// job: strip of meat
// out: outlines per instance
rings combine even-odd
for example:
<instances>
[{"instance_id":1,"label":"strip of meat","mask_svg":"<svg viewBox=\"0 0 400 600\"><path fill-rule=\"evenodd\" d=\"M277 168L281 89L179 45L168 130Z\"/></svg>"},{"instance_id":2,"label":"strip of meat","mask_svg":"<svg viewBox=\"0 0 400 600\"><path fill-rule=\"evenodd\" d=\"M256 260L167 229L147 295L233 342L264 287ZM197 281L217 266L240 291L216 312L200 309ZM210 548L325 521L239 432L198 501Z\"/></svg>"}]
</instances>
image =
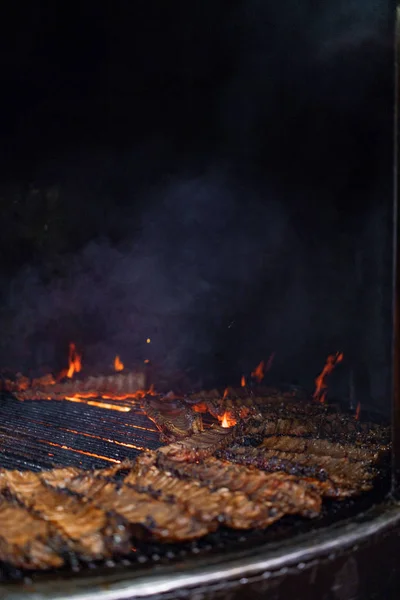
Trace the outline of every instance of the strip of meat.
<instances>
[{"instance_id":1,"label":"strip of meat","mask_svg":"<svg viewBox=\"0 0 400 600\"><path fill-rule=\"evenodd\" d=\"M200 521L182 510L182 506L176 504L172 501L163 501L155 498L144 490L140 491L126 485L119 485L88 473L71 480L60 481L58 485L75 493L90 501L91 506L100 507L105 511L112 511L122 517L129 526L130 534L137 539L151 539L166 542L187 541L199 538L216 529L218 524L214 522L205 523ZM46 477L45 472L42 477Z\"/></svg>"},{"instance_id":2,"label":"strip of meat","mask_svg":"<svg viewBox=\"0 0 400 600\"><path fill-rule=\"evenodd\" d=\"M259 418L252 417L241 425L241 434L245 437L253 437L258 436L261 442L264 437L268 435L294 435L298 436L313 435L317 435L318 431L318 423L294 417L278 418L274 414L274 418L268 418L266 415Z\"/></svg>"},{"instance_id":3,"label":"strip of meat","mask_svg":"<svg viewBox=\"0 0 400 600\"><path fill-rule=\"evenodd\" d=\"M362 423L354 419L338 413L323 413L319 415L299 415L291 416L290 411L281 411L278 417L275 413L258 415L249 419L241 425L242 436L253 436L264 437L274 435L308 436L318 438L324 438L341 443L365 445L377 445L386 448L389 442L389 428L367 423Z\"/></svg>"},{"instance_id":4,"label":"strip of meat","mask_svg":"<svg viewBox=\"0 0 400 600\"><path fill-rule=\"evenodd\" d=\"M64 467L60 468L56 468L39 473L37 475L38 479L42 479L42 474L45 473L47 478L44 480L50 483L54 480L55 481L64 481L71 480L78 476L82 474L82 469L74 467ZM114 468L120 465L114 465L109 468ZM0 473L0 479L1 477L1 471Z\"/></svg>"},{"instance_id":5,"label":"strip of meat","mask_svg":"<svg viewBox=\"0 0 400 600\"><path fill-rule=\"evenodd\" d=\"M132 471L125 479L125 483L142 487L153 490L164 500L172 499L183 507L183 510L205 522L215 521L236 529L244 529L266 527L278 520L287 512L286 506L269 501L258 502L251 499L245 494L240 491L232 491L226 488L211 489L201 485L200 481L181 480L167 472L161 471L155 467L151 467L148 471L140 476Z\"/></svg>"},{"instance_id":6,"label":"strip of meat","mask_svg":"<svg viewBox=\"0 0 400 600\"><path fill-rule=\"evenodd\" d=\"M121 373L107 376L89 377L84 380L70 380L59 383L50 384L45 380L35 380L31 381L26 378L21 377L14 383L9 381L7 385L7 390L13 393L18 398L22 400L27 399L62 399L66 397L77 395L81 397L104 397L111 396L114 398L134 398L141 397L146 386L146 375L142 372L138 371L125 374Z\"/></svg>"},{"instance_id":7,"label":"strip of meat","mask_svg":"<svg viewBox=\"0 0 400 600\"><path fill-rule=\"evenodd\" d=\"M238 431L237 427L225 428L217 426L212 426L211 428L201 433L190 436L176 442L160 448L159 452L177 461L192 462L203 459L213 454L219 449L225 447L233 441Z\"/></svg>"},{"instance_id":8,"label":"strip of meat","mask_svg":"<svg viewBox=\"0 0 400 600\"><path fill-rule=\"evenodd\" d=\"M27 508L54 526L64 538L69 548L83 559L90 560L110 557L114 554L126 552L129 548L129 537L127 532L120 521L103 510L87 503L83 503L78 498L50 488L43 482L39 474L31 472L3 471L0 474L0 487L8 492Z\"/></svg>"},{"instance_id":9,"label":"strip of meat","mask_svg":"<svg viewBox=\"0 0 400 600\"><path fill-rule=\"evenodd\" d=\"M371 489L374 472L370 467L370 461L362 461L350 462L345 458L333 458L329 456L290 453L260 448L252 448L240 446L235 446L226 451L221 453L221 457L239 464L248 465L268 472L283 471L290 473L297 473L301 476L304 466L311 475L310 469L314 468L334 483L337 489L337 497L353 495Z\"/></svg>"},{"instance_id":10,"label":"strip of meat","mask_svg":"<svg viewBox=\"0 0 400 600\"><path fill-rule=\"evenodd\" d=\"M31 569L47 569L60 567L65 563L60 553L64 549L62 541L55 533L50 524L31 514L14 502L0 496L0 560L18 568Z\"/></svg>"},{"instance_id":11,"label":"strip of meat","mask_svg":"<svg viewBox=\"0 0 400 600\"><path fill-rule=\"evenodd\" d=\"M313 516L319 513L321 505L320 493L316 491L320 484L317 480L301 481L297 478L286 474L268 474L240 465L233 464L211 457L199 463L190 463L174 460L158 451L145 455L146 462L138 460L137 465L137 470L140 477L154 465L158 468L179 478L199 480L203 485L211 489L227 488L230 492L240 491L253 501L263 503L270 502L286 514L292 514L299 513L306 516Z\"/></svg>"},{"instance_id":12,"label":"strip of meat","mask_svg":"<svg viewBox=\"0 0 400 600\"><path fill-rule=\"evenodd\" d=\"M142 400L141 405L143 411L155 424L161 433L165 441L170 441L177 438L183 438L189 435L203 431L203 425L201 416L180 400L174 397L167 397L161 398L153 396L147 396Z\"/></svg>"},{"instance_id":13,"label":"strip of meat","mask_svg":"<svg viewBox=\"0 0 400 600\"><path fill-rule=\"evenodd\" d=\"M375 462L379 459L382 452L381 448L374 446L357 446L353 444L349 444L337 442L332 442L326 439L321 439L303 438L295 436L272 436L264 438L262 445L264 448L278 451L298 453L305 453L315 455L329 456L333 458L347 458L351 460L359 460Z\"/></svg>"}]
</instances>

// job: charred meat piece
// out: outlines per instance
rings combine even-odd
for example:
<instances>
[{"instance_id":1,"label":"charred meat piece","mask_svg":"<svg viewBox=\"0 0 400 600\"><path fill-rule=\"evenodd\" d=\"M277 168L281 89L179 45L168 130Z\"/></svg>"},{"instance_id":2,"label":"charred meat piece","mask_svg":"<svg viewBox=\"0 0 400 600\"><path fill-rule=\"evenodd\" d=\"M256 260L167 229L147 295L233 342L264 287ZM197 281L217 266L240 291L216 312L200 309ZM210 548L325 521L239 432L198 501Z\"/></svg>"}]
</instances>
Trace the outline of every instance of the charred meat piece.
<instances>
[{"instance_id":1,"label":"charred meat piece","mask_svg":"<svg viewBox=\"0 0 400 600\"><path fill-rule=\"evenodd\" d=\"M154 423L162 434L165 441L183 438L194 433L202 432L203 428L202 417L180 400L176 398L166 396L163 398L152 396L147 396L142 401L141 405L144 412Z\"/></svg>"},{"instance_id":2,"label":"charred meat piece","mask_svg":"<svg viewBox=\"0 0 400 600\"><path fill-rule=\"evenodd\" d=\"M283 436L274 436L266 437L261 444L264 448L281 452L305 453L320 456L329 456L332 458L345 458L355 461L367 461L376 462L380 457L383 452L387 452L389 448L372 445L364 446L358 446L353 444L334 442L324 439L303 438L295 436Z\"/></svg>"},{"instance_id":3,"label":"charred meat piece","mask_svg":"<svg viewBox=\"0 0 400 600\"><path fill-rule=\"evenodd\" d=\"M257 387L255 391L249 391L245 388L228 388L222 393L217 390L199 392L185 398L185 402L193 406L194 410L201 412L208 412L216 418L221 419L224 413L231 414L239 418L245 416L270 410L276 412L283 406L293 408L295 412L304 413L314 413L318 414L327 410L325 406L315 402L309 402L304 395L300 394L294 390L283 391L272 388L263 388Z\"/></svg>"},{"instance_id":4,"label":"charred meat piece","mask_svg":"<svg viewBox=\"0 0 400 600\"><path fill-rule=\"evenodd\" d=\"M121 373L107 376L89 377L84 380L70 380L58 383L47 380L43 378L40 380L26 380L26 378L20 379L15 383L10 382L8 386L8 391L12 392L18 398L22 400L27 399L61 399L71 396L90 397L111 396L115 398L141 397L145 388L146 380L144 373L139 371L126 374Z\"/></svg>"},{"instance_id":5,"label":"charred meat piece","mask_svg":"<svg viewBox=\"0 0 400 600\"><path fill-rule=\"evenodd\" d=\"M180 461L176 461L161 453L154 452L152 457L154 465L158 468L172 474L173 476L187 480L198 480L202 485L214 490L221 488L226 488L231 492L239 491L255 502L271 503L281 512L285 514L292 514L299 513L306 516L314 516L319 513L321 505L320 495L316 490L319 484L317 480L304 482L295 477L285 474L268 474L240 465L231 464L225 461L211 457L201 462L192 464ZM138 473L141 477L152 467L150 453L147 453L147 462L138 464Z\"/></svg>"},{"instance_id":6,"label":"charred meat piece","mask_svg":"<svg viewBox=\"0 0 400 600\"><path fill-rule=\"evenodd\" d=\"M242 424L240 428L242 437L258 437L261 442L264 437L268 435L293 435L297 436L318 435L318 423L314 423L307 420L294 417L288 417L282 418L275 415L271 417L265 415L258 417L252 417Z\"/></svg>"},{"instance_id":7,"label":"charred meat piece","mask_svg":"<svg viewBox=\"0 0 400 600\"><path fill-rule=\"evenodd\" d=\"M60 553L64 549L62 541L52 528L49 523L30 513L26 509L11 501L0 496L0 560L18 568L31 569L47 569L60 567L65 563Z\"/></svg>"},{"instance_id":8,"label":"charred meat piece","mask_svg":"<svg viewBox=\"0 0 400 600\"><path fill-rule=\"evenodd\" d=\"M283 452L261 448L252 448L240 446L235 446L224 452L220 452L220 456L227 460L235 462L239 464L251 466L269 472L282 471L292 474L296 474L301 477L305 474L311 475L318 472L336 486L336 497L347 497L371 489L374 475L370 461L359 461L351 462L345 458L333 458L328 456ZM325 495L332 495L331 492Z\"/></svg>"},{"instance_id":9,"label":"charred meat piece","mask_svg":"<svg viewBox=\"0 0 400 600\"><path fill-rule=\"evenodd\" d=\"M338 413L324 413L312 415L291 414L289 410L283 410L278 413L265 413L252 417L241 424L242 436L257 436L263 438L267 436L287 435L296 436L307 436L317 438L323 438L340 443L363 445L367 446L371 444L386 447L389 443L389 428L373 424L360 422L351 417Z\"/></svg>"},{"instance_id":10,"label":"charred meat piece","mask_svg":"<svg viewBox=\"0 0 400 600\"><path fill-rule=\"evenodd\" d=\"M225 428L217 426L214 426L202 432L185 438L176 442L160 448L158 451L164 455L174 459L176 461L192 462L203 459L214 454L217 450L227 446L234 440L237 432L237 427Z\"/></svg>"},{"instance_id":11,"label":"charred meat piece","mask_svg":"<svg viewBox=\"0 0 400 600\"><path fill-rule=\"evenodd\" d=\"M222 523L235 529L246 529L258 527L266 527L281 518L285 513L285 507L269 501L258 502L251 499L245 494L240 491L232 491L226 488L210 489L195 480L182 480L165 471L161 471L153 466L145 473L139 476L132 471L125 479L125 483L154 491L161 499L173 501L181 505L183 510L203 522Z\"/></svg>"},{"instance_id":12,"label":"charred meat piece","mask_svg":"<svg viewBox=\"0 0 400 600\"><path fill-rule=\"evenodd\" d=\"M56 468L38 473L36 476L41 480L47 483L51 484L52 482L65 481L71 480L78 476L82 474L82 469L74 467L64 467L60 468ZM0 482L1 480L1 471L0 473Z\"/></svg>"},{"instance_id":13,"label":"charred meat piece","mask_svg":"<svg viewBox=\"0 0 400 600\"><path fill-rule=\"evenodd\" d=\"M0 475L0 486L19 501L20 503L53 526L65 540L68 548L86 560L106 558L116 553L126 552L129 547L129 537L121 522L101 509L82 501L76 497L48 487L41 479L37 473L12 471L2 471Z\"/></svg>"},{"instance_id":14,"label":"charred meat piece","mask_svg":"<svg viewBox=\"0 0 400 600\"><path fill-rule=\"evenodd\" d=\"M69 481L59 482L63 487L85 498L91 505L106 511L111 511L122 517L134 538L168 542L187 541L201 537L216 529L218 523L209 522L209 523L202 522L183 510L181 505L177 505L171 498L164 501L157 499L147 490L138 490L126 485L119 485L88 473Z\"/></svg>"}]
</instances>

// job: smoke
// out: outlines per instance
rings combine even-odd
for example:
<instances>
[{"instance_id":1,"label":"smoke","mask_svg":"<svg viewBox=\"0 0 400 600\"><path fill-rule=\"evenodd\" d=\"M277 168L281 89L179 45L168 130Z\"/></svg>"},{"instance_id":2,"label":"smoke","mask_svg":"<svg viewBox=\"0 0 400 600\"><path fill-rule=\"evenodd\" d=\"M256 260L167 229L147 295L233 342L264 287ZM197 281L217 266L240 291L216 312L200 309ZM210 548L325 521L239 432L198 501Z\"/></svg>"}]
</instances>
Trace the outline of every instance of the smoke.
<instances>
[{"instance_id":1,"label":"smoke","mask_svg":"<svg viewBox=\"0 0 400 600\"><path fill-rule=\"evenodd\" d=\"M173 183L148 195L136 238L114 248L107 240L92 241L79 253L69 257L63 276L44 282L39 270L28 266L16 276L10 285L7 305L3 309L3 321L7 320L7 328L3 326L2 362L18 368L38 366L38 361L58 363L70 340L76 342L84 349L86 362L98 368L109 365L116 353L120 353L127 364L150 357L171 369L187 367L205 357L211 360L216 336L229 325L227 316L238 312L247 299L253 282L263 279L284 250L287 225L284 213L273 198L261 201L254 190L235 191L223 175L213 175Z\"/></svg>"}]
</instances>

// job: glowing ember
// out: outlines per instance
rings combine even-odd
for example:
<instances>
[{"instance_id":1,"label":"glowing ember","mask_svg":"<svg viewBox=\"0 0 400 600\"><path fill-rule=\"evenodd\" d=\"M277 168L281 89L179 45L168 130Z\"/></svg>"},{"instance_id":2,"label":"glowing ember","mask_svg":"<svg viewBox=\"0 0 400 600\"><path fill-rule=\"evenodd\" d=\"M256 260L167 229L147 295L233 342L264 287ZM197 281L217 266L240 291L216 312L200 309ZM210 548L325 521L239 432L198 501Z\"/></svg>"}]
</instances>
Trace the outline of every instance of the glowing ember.
<instances>
[{"instance_id":1,"label":"glowing ember","mask_svg":"<svg viewBox=\"0 0 400 600\"><path fill-rule=\"evenodd\" d=\"M122 460L115 459L108 457L85 451L70 447L66 445L62 445L46 440L39 439L38 442L45 444L55 447L74 452L80 454L108 461L116 464L120 464Z\"/></svg>"},{"instance_id":2,"label":"glowing ember","mask_svg":"<svg viewBox=\"0 0 400 600\"><path fill-rule=\"evenodd\" d=\"M223 400L225 400L228 396L229 392L229 388L226 388L224 391L223 396Z\"/></svg>"},{"instance_id":3,"label":"glowing ember","mask_svg":"<svg viewBox=\"0 0 400 600\"><path fill-rule=\"evenodd\" d=\"M120 359L119 355L118 354L115 358L114 363L114 367L115 371L121 371L124 369L124 365Z\"/></svg>"},{"instance_id":4,"label":"glowing ember","mask_svg":"<svg viewBox=\"0 0 400 600\"><path fill-rule=\"evenodd\" d=\"M246 379L244 375L243 375L241 379L241 387L246 387Z\"/></svg>"},{"instance_id":5,"label":"glowing ember","mask_svg":"<svg viewBox=\"0 0 400 600\"><path fill-rule=\"evenodd\" d=\"M151 343L151 339L149 338L147 338L146 341L147 344L150 344Z\"/></svg>"},{"instance_id":6,"label":"glowing ember","mask_svg":"<svg viewBox=\"0 0 400 600\"><path fill-rule=\"evenodd\" d=\"M69 349L69 366L68 370L66 374L68 378L72 378L75 373L80 373L82 366L81 359L81 355L77 353L75 344L70 342Z\"/></svg>"},{"instance_id":7,"label":"glowing ember","mask_svg":"<svg viewBox=\"0 0 400 600\"><path fill-rule=\"evenodd\" d=\"M327 385L326 380L329 375L334 369L337 364L343 360L343 353L337 352L335 354L329 355L325 365L319 376L316 378L315 383L316 387L313 395L314 399L320 402L320 403L324 403L326 399L327 389Z\"/></svg>"},{"instance_id":8,"label":"glowing ember","mask_svg":"<svg viewBox=\"0 0 400 600\"><path fill-rule=\"evenodd\" d=\"M221 427L225 428L229 428L234 426L235 424L236 426L236 420L230 413L226 411L223 415L220 420Z\"/></svg>"},{"instance_id":9,"label":"glowing ember","mask_svg":"<svg viewBox=\"0 0 400 600\"><path fill-rule=\"evenodd\" d=\"M261 361L256 368L251 374L251 378L252 377L259 383L263 380L264 376L264 361Z\"/></svg>"},{"instance_id":10,"label":"glowing ember","mask_svg":"<svg viewBox=\"0 0 400 600\"><path fill-rule=\"evenodd\" d=\"M65 400L72 402L82 403L93 406L96 406L100 408L117 411L118 412L130 412L133 408L126 406L120 406L112 404L91 400L76 396L77 397L66 397Z\"/></svg>"}]
</instances>

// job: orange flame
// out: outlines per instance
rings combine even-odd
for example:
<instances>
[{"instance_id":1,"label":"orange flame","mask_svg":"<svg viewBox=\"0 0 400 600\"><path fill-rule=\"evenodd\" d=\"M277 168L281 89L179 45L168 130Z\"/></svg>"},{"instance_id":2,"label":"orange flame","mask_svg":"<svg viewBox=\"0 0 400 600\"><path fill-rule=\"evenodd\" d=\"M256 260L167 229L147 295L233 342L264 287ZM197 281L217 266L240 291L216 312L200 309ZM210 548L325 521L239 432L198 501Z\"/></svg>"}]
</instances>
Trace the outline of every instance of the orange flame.
<instances>
[{"instance_id":1,"label":"orange flame","mask_svg":"<svg viewBox=\"0 0 400 600\"><path fill-rule=\"evenodd\" d=\"M224 391L223 395L223 399L224 401L227 397L229 393L229 388L226 388Z\"/></svg>"},{"instance_id":2,"label":"orange flame","mask_svg":"<svg viewBox=\"0 0 400 600\"><path fill-rule=\"evenodd\" d=\"M124 365L122 361L121 362L120 358L118 354L115 358L114 363L114 367L115 371L121 371L124 369Z\"/></svg>"},{"instance_id":3,"label":"orange flame","mask_svg":"<svg viewBox=\"0 0 400 600\"><path fill-rule=\"evenodd\" d=\"M362 403L358 402L355 413L355 419L358 420L359 420L360 416L361 408L361 404Z\"/></svg>"},{"instance_id":4,"label":"orange flame","mask_svg":"<svg viewBox=\"0 0 400 600\"><path fill-rule=\"evenodd\" d=\"M75 373L80 373L82 366L81 359L81 355L77 353L75 344L70 342L69 349L69 366L68 370L66 374L68 378L72 378Z\"/></svg>"},{"instance_id":5,"label":"orange flame","mask_svg":"<svg viewBox=\"0 0 400 600\"><path fill-rule=\"evenodd\" d=\"M263 379L264 377L264 361L261 361L255 369L251 374L251 377L255 378L259 384Z\"/></svg>"},{"instance_id":6,"label":"orange flame","mask_svg":"<svg viewBox=\"0 0 400 600\"><path fill-rule=\"evenodd\" d=\"M336 352L336 354L328 355L327 360L322 371L319 376L315 379L315 383L316 387L313 395L314 399L318 400L320 403L324 403L326 399L327 389L327 385L326 380L328 376L334 369L337 364L343 360L344 353Z\"/></svg>"},{"instance_id":7,"label":"orange flame","mask_svg":"<svg viewBox=\"0 0 400 600\"><path fill-rule=\"evenodd\" d=\"M243 375L241 379L241 387L246 387L246 379L244 375Z\"/></svg>"},{"instance_id":8,"label":"orange flame","mask_svg":"<svg viewBox=\"0 0 400 600\"><path fill-rule=\"evenodd\" d=\"M221 427L225 428L229 428L234 426L237 422L235 418L227 411L221 416L220 421Z\"/></svg>"}]
</instances>

